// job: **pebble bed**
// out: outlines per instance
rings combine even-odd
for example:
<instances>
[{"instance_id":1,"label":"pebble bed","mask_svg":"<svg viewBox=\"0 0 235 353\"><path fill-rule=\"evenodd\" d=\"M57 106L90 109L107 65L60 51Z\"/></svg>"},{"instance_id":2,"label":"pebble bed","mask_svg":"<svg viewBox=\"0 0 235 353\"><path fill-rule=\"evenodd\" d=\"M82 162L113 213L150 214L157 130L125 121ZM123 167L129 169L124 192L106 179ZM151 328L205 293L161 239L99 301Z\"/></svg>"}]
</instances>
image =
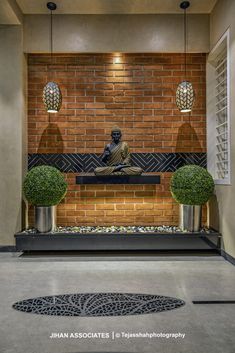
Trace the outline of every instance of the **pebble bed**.
<instances>
[{"instance_id":1,"label":"pebble bed","mask_svg":"<svg viewBox=\"0 0 235 353\"><path fill-rule=\"evenodd\" d=\"M55 231L50 232L50 234L65 233L85 234L96 233L107 233L111 234L115 233L125 234L132 233L182 233L182 231L179 227L173 226L167 226L163 225L161 226L70 226L64 227L60 226L55 229ZM38 232L34 227L29 229L25 230L21 233L30 234L34 234ZM203 228L199 231L202 233L212 233L208 228ZM185 233L189 233L186 230Z\"/></svg>"}]
</instances>

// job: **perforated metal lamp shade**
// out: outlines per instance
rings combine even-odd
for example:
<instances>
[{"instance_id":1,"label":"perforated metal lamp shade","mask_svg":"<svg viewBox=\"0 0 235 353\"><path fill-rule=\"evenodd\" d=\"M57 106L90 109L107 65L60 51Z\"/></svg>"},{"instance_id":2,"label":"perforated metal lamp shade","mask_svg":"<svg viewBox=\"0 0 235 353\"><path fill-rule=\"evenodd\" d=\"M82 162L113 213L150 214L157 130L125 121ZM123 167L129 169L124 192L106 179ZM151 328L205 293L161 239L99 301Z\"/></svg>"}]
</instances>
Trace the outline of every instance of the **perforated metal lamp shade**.
<instances>
[{"instance_id":1,"label":"perforated metal lamp shade","mask_svg":"<svg viewBox=\"0 0 235 353\"><path fill-rule=\"evenodd\" d=\"M187 81L182 81L178 86L176 92L176 104L180 111L184 113L189 112L193 109L192 108L194 101L195 94L194 93L193 87L191 82Z\"/></svg>"},{"instance_id":2,"label":"perforated metal lamp shade","mask_svg":"<svg viewBox=\"0 0 235 353\"><path fill-rule=\"evenodd\" d=\"M57 113L59 110L61 106L62 101L62 97L60 89L58 85L54 82L48 82L44 88L43 91L43 101L45 105L46 109L48 113Z\"/></svg>"},{"instance_id":3,"label":"perforated metal lamp shade","mask_svg":"<svg viewBox=\"0 0 235 353\"><path fill-rule=\"evenodd\" d=\"M57 113L60 109L62 101L62 95L59 87L56 82L49 81L45 86L43 90L43 101L46 109L48 113ZM51 55L50 66L53 62L52 60L53 48L53 11L57 10L57 5L53 2L48 2L47 5L48 10L50 10L50 43Z\"/></svg>"}]
</instances>

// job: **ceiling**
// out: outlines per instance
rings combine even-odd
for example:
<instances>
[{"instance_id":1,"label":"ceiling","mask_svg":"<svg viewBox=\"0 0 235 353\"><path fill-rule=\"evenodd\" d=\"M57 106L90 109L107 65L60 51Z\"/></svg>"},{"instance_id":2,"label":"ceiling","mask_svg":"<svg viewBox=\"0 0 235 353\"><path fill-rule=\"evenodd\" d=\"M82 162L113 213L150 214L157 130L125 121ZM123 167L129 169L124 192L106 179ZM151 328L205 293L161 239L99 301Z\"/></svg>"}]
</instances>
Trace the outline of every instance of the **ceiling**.
<instances>
[{"instance_id":1,"label":"ceiling","mask_svg":"<svg viewBox=\"0 0 235 353\"><path fill-rule=\"evenodd\" d=\"M20 10L18 6L14 0L0 0L0 24L3 25L9 25L20 24L22 19L22 15Z\"/></svg>"},{"instance_id":2,"label":"ceiling","mask_svg":"<svg viewBox=\"0 0 235 353\"><path fill-rule=\"evenodd\" d=\"M180 0L53 0L57 5L57 9L54 13L61 14L143 14L182 13L182 10L179 8ZM24 14L48 14L49 11L46 6L47 0L16 0L19 6ZM210 13L214 6L217 0L191 0L191 5L188 12L193 13Z\"/></svg>"}]
</instances>

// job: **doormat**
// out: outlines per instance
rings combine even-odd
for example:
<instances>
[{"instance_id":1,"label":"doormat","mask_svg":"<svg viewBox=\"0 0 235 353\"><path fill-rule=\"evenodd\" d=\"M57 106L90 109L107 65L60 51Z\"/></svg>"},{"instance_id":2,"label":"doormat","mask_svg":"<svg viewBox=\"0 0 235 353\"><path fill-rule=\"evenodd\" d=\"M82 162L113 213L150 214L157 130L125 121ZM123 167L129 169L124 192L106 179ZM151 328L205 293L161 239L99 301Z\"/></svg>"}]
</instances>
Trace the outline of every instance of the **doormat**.
<instances>
[{"instance_id":1,"label":"doormat","mask_svg":"<svg viewBox=\"0 0 235 353\"><path fill-rule=\"evenodd\" d=\"M185 305L184 301L180 299L169 297L156 295L124 293L82 293L80 294L68 294L33 298L17 302L13 304L13 308L23 312L43 315L62 316L98 317L103 316L120 316L133 315L148 314L172 310Z\"/></svg>"}]
</instances>

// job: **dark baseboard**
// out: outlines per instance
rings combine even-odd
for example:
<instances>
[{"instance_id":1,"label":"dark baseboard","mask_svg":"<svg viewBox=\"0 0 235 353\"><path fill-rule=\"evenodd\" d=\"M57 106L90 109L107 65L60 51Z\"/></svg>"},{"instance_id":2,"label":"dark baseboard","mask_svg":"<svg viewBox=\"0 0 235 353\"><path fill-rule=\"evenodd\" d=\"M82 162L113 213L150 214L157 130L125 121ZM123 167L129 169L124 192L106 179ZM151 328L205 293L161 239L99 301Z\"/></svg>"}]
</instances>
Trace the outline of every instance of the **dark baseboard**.
<instances>
[{"instance_id":1,"label":"dark baseboard","mask_svg":"<svg viewBox=\"0 0 235 353\"><path fill-rule=\"evenodd\" d=\"M222 249L221 250L221 254L224 258L225 259L232 264L235 265L235 258L230 255L227 253Z\"/></svg>"},{"instance_id":2,"label":"dark baseboard","mask_svg":"<svg viewBox=\"0 0 235 353\"><path fill-rule=\"evenodd\" d=\"M16 252L16 246L11 245L7 245L1 246L0 244L0 252Z\"/></svg>"}]
</instances>

